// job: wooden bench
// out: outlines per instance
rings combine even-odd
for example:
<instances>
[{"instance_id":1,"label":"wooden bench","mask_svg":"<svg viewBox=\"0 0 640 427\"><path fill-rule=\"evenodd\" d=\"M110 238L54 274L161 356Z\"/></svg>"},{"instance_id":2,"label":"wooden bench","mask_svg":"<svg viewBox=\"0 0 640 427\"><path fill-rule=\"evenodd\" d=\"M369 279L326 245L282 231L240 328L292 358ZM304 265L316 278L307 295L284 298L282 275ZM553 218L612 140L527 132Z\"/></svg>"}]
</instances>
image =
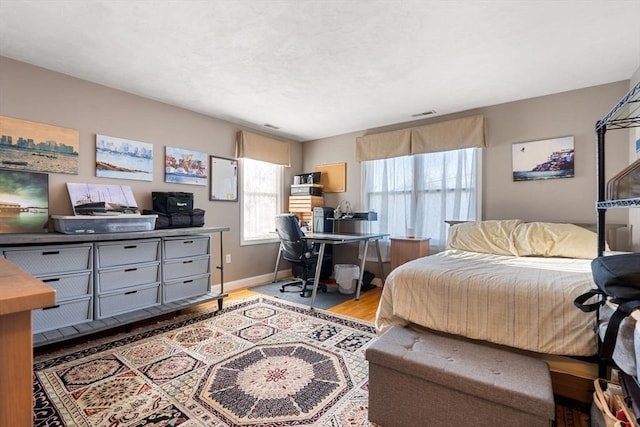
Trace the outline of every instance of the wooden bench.
<instances>
[{"instance_id":1,"label":"wooden bench","mask_svg":"<svg viewBox=\"0 0 640 427\"><path fill-rule=\"evenodd\" d=\"M555 405L549 369L545 362L534 358L451 336L407 328L393 327L370 345L366 351L366 358L369 362L369 420L385 427L418 425L439 426L552 426L555 418Z\"/></svg>"}]
</instances>

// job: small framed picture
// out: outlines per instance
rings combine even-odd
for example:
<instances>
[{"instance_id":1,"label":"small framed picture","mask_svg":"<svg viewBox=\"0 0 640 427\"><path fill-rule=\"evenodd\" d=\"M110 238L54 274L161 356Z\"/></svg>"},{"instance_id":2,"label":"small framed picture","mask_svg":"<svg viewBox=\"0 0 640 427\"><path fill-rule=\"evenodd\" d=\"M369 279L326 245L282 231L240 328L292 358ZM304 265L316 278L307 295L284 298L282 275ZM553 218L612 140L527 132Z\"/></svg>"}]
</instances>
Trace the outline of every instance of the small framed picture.
<instances>
[{"instance_id":1,"label":"small framed picture","mask_svg":"<svg viewBox=\"0 0 640 427\"><path fill-rule=\"evenodd\" d=\"M512 147L512 159L513 181L526 181L574 177L574 136L567 136L558 138L518 143L514 143Z\"/></svg>"},{"instance_id":2,"label":"small framed picture","mask_svg":"<svg viewBox=\"0 0 640 427\"><path fill-rule=\"evenodd\" d=\"M153 180L153 144L103 135L96 134L96 176L99 177L151 181Z\"/></svg>"},{"instance_id":3,"label":"small framed picture","mask_svg":"<svg viewBox=\"0 0 640 427\"><path fill-rule=\"evenodd\" d=\"M207 184L207 155L206 153L171 147L165 147L165 182L206 186Z\"/></svg>"}]
</instances>

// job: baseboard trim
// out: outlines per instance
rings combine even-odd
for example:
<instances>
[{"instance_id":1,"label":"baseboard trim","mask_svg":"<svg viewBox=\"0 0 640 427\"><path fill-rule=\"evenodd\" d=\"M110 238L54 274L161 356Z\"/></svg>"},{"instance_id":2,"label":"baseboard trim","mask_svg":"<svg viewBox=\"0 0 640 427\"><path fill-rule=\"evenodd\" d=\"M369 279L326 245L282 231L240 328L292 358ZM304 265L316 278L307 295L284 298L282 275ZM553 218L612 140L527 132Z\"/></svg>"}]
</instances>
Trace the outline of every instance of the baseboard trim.
<instances>
[{"instance_id":1,"label":"baseboard trim","mask_svg":"<svg viewBox=\"0 0 640 427\"><path fill-rule=\"evenodd\" d=\"M228 292L241 289L248 288L268 283L272 281L274 277L274 273L269 273L233 281L225 281L224 286L224 291L228 293ZM291 268L286 270L279 270L276 277L277 280L292 276L292 272ZM220 283L211 286L213 290L220 291Z\"/></svg>"}]
</instances>

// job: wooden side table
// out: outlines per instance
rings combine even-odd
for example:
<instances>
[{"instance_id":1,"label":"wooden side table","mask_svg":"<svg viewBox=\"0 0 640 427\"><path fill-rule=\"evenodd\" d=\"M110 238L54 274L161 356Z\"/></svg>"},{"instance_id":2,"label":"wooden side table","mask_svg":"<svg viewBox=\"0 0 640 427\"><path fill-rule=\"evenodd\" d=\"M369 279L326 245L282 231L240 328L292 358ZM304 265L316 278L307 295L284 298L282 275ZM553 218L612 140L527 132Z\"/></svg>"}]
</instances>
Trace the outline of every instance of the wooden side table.
<instances>
[{"instance_id":1,"label":"wooden side table","mask_svg":"<svg viewBox=\"0 0 640 427\"><path fill-rule=\"evenodd\" d=\"M392 270L401 265L411 260L430 255L429 242L431 238L413 237L415 238L403 237L391 237L391 268Z\"/></svg>"}]
</instances>

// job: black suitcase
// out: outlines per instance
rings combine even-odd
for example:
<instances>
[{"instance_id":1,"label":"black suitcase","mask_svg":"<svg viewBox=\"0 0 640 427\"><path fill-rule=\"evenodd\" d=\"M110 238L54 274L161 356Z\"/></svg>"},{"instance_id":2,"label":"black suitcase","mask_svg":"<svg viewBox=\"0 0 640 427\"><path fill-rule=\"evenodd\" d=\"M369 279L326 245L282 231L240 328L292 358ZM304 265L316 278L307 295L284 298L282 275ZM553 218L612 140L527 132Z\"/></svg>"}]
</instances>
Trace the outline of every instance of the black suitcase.
<instances>
[{"instance_id":1,"label":"black suitcase","mask_svg":"<svg viewBox=\"0 0 640 427\"><path fill-rule=\"evenodd\" d=\"M171 214L185 212L193 212L194 208L193 198L193 193L183 192L152 192L152 206L154 213Z\"/></svg>"},{"instance_id":2,"label":"black suitcase","mask_svg":"<svg viewBox=\"0 0 640 427\"><path fill-rule=\"evenodd\" d=\"M181 212L166 214L161 212L144 210L143 214L154 214L158 216L155 223L155 229L181 228L190 227L199 227L204 226L204 221L205 211L197 208L192 210L192 212Z\"/></svg>"}]
</instances>

